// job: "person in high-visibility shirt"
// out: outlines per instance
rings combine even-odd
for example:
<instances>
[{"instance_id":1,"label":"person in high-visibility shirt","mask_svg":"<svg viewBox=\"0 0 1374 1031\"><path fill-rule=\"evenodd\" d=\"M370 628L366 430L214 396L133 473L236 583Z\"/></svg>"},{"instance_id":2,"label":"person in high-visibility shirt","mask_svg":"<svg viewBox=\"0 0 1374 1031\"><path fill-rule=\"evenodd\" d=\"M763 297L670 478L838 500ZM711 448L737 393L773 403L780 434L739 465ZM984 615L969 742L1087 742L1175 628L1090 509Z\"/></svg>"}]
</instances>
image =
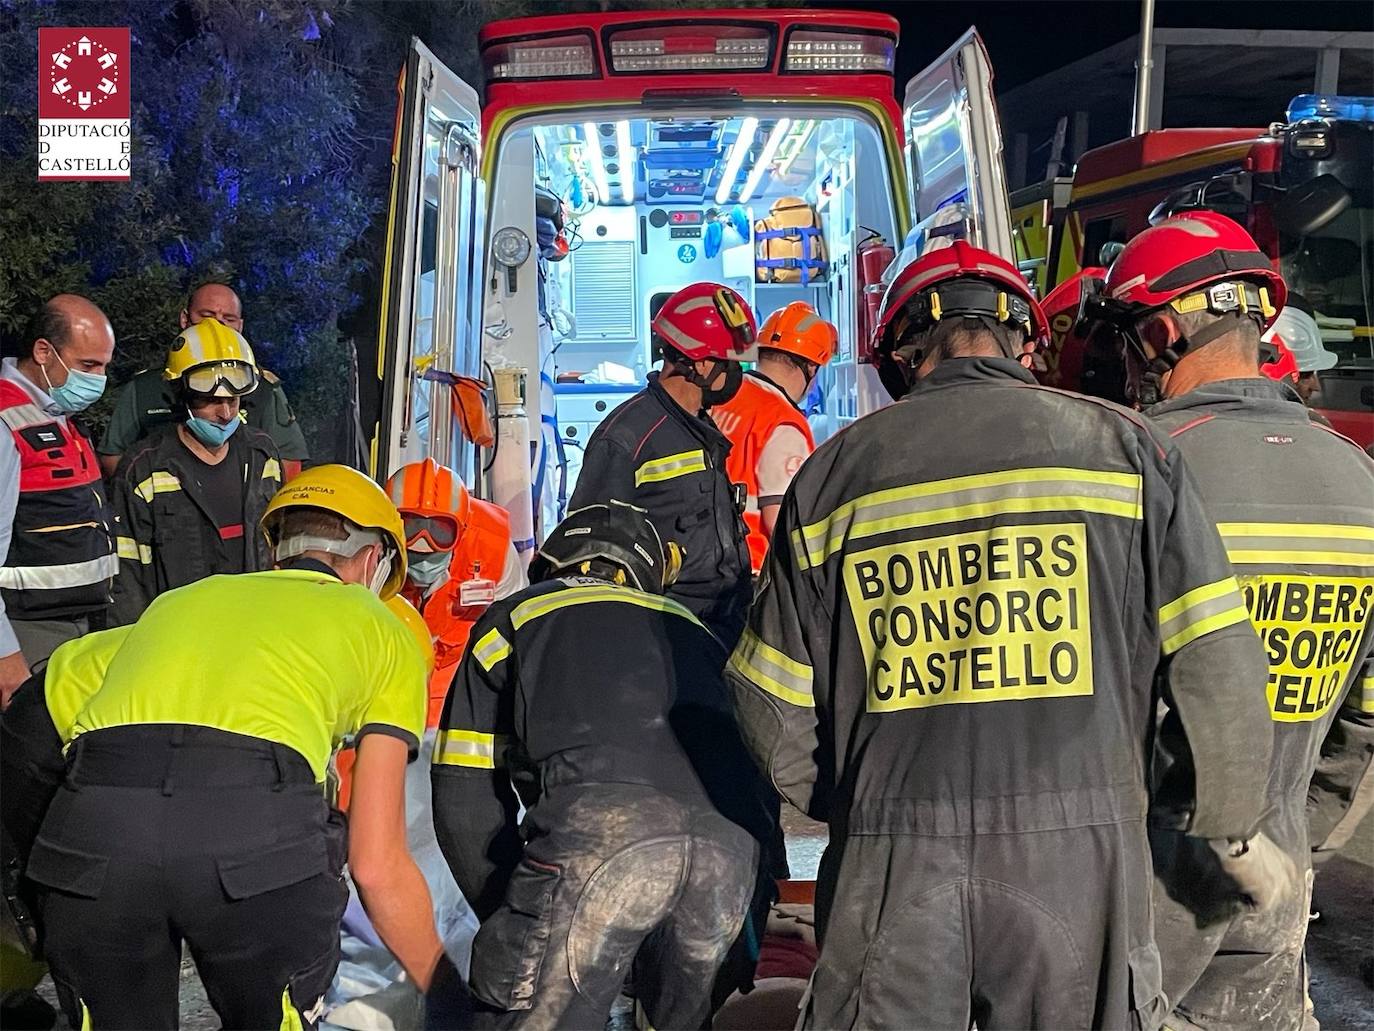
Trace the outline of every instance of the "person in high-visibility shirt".
<instances>
[{"instance_id":1,"label":"person in high-visibility shirt","mask_svg":"<svg viewBox=\"0 0 1374 1031\"><path fill-rule=\"evenodd\" d=\"M727 667L744 740L785 798L831 828L815 891L820 954L802 1027L1157 1028L1165 1007L1152 935L1147 815L1188 833L1201 869L1214 870L1218 904L1267 906L1286 886L1293 865L1256 828L1263 809L1263 781L1273 735L1263 697L1252 690L1265 661L1223 546L1176 448L1136 414L1108 403L1038 386L1021 361L1047 333L1044 316L1015 265L992 253L957 240L903 268L887 291L875 336L880 378L899 402L865 417L818 448L788 487L748 626ZM1195 776L1152 792L1149 747L1160 701L1177 711L1187 732Z\"/></svg>"},{"instance_id":2,"label":"person in high-visibility shirt","mask_svg":"<svg viewBox=\"0 0 1374 1031\"><path fill-rule=\"evenodd\" d=\"M135 624L85 636L57 650L44 674L19 690L31 715L67 753L66 771L28 851L26 877L38 887L44 950L72 1026L176 1028L181 944L189 945L212 1006L227 1027L313 1027L339 958L339 923L347 895L341 876L345 861L377 932L421 989L456 977L435 933L425 882L406 849L403 785L406 763L416 758L425 711L425 661L409 631L385 606L406 576L401 519L380 487L346 466L320 466L280 490L262 522L279 566L275 570L209 578L160 596ZM328 804L323 790L331 751L345 735L359 741L348 827ZM207 644L206 629L232 625L232 662Z\"/></svg>"},{"instance_id":3,"label":"person in high-visibility shirt","mask_svg":"<svg viewBox=\"0 0 1374 1031\"><path fill-rule=\"evenodd\" d=\"M507 597L527 585L526 572L512 541L509 515L498 505L473 498L457 473L429 458L401 467L387 482L386 491L403 519L407 551L407 577L401 593L423 616L434 640L435 669L431 677L427 728L436 725L457 664L465 648L473 624L492 602Z\"/></svg>"},{"instance_id":4,"label":"person in high-visibility shirt","mask_svg":"<svg viewBox=\"0 0 1374 1031\"><path fill-rule=\"evenodd\" d=\"M820 317L809 304L796 300L769 315L758 335L758 361L755 368L746 372L739 392L732 399L712 409L711 418L732 443L725 467L731 481L746 484L745 518L752 569L756 575L761 568L782 497L803 461L816 448L811 428L799 406L820 371L834 356L837 344L836 326Z\"/></svg>"}]
</instances>

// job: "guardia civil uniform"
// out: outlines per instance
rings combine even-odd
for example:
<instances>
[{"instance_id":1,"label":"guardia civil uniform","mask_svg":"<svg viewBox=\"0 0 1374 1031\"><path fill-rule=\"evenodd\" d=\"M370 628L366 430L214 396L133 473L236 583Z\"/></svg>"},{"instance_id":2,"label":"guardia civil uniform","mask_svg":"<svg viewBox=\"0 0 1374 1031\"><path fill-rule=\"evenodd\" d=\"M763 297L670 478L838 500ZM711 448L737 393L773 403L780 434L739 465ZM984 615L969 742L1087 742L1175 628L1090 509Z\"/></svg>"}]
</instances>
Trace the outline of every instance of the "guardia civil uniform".
<instances>
[{"instance_id":1,"label":"guardia civil uniform","mask_svg":"<svg viewBox=\"0 0 1374 1031\"><path fill-rule=\"evenodd\" d=\"M864 418L819 448L803 466L784 500L750 623L727 668L745 740L782 795L831 829L816 885L821 952L804 1018L806 1027L1154 1028L1163 1014L1159 957L1151 935L1148 773L1156 703L1162 695L1182 715L1194 753L1196 788L1153 799L1155 818L1203 838L1246 838L1259 820L1271 733L1265 705L1251 690L1264 662L1224 550L1176 448L1133 413L1105 402L1041 388L1016 361L998 358L955 358L942 361L904 400Z\"/></svg>"},{"instance_id":2,"label":"guardia civil uniform","mask_svg":"<svg viewBox=\"0 0 1374 1031\"><path fill-rule=\"evenodd\" d=\"M1306 874L1270 913L1246 914L1200 928L1190 909L1172 897L1184 877L1174 870L1178 840L1166 832L1152 835L1161 877L1156 893L1156 931L1164 961L1165 989L1174 1007L1169 1028L1295 1030L1313 1022L1306 1010L1305 940L1311 893L1310 848L1330 848L1344 840L1369 807L1371 759L1374 755L1374 671L1369 667L1374 635L1374 462L1351 442L1314 421L1289 385L1259 377L1216 382L1152 407L1149 414L1185 456L1219 529L1268 659L1268 676L1250 686L1257 697L1262 690L1273 722L1274 748L1265 786L1266 810L1261 828ZM1170 726L1166 726L1161 747L1176 750Z\"/></svg>"},{"instance_id":3,"label":"guardia civil uniform","mask_svg":"<svg viewBox=\"0 0 1374 1031\"><path fill-rule=\"evenodd\" d=\"M44 737L66 748L66 771L32 843L25 874L38 890L45 953L72 1025L105 1028L176 1028L182 941L188 946L212 1005L226 1027L312 1027L339 960L339 922L348 896L342 877L346 848L344 823L325 799L324 784L331 751L344 736L394 735L416 750L424 726L426 669L409 632L366 587L344 584L323 564L298 559L291 568L206 579L158 597L136 624L89 635L57 650L42 681L30 680L17 699L35 743ZM7 829L36 824L35 791L26 791L24 814L5 809ZM31 768L45 777L41 747Z\"/></svg>"}]
</instances>

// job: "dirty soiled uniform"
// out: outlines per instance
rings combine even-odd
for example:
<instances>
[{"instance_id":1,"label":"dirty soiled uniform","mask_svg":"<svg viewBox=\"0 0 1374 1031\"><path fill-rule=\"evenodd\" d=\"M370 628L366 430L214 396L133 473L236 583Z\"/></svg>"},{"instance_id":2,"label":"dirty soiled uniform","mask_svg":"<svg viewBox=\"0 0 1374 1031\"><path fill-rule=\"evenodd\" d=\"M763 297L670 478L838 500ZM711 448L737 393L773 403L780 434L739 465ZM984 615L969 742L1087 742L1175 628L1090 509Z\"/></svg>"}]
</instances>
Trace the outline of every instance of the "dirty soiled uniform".
<instances>
[{"instance_id":1,"label":"dirty soiled uniform","mask_svg":"<svg viewBox=\"0 0 1374 1031\"><path fill-rule=\"evenodd\" d=\"M636 994L655 1028L698 1028L709 1013L713 977L742 925L759 873L757 843L770 833L762 780L738 736L722 676L725 651L686 609L672 600L587 577L544 581L492 606L475 628L444 713L433 764L435 829L455 877L483 923L474 942L469 984L482 1009L478 1026L513 1028L600 1028L634 961ZM517 830L515 788L528 811Z\"/></svg>"},{"instance_id":2,"label":"dirty soiled uniform","mask_svg":"<svg viewBox=\"0 0 1374 1031\"><path fill-rule=\"evenodd\" d=\"M1265 705L1250 689L1264 661L1224 551L1178 452L1136 415L1113 405L1037 386L1018 363L992 357L945 360L902 401L864 418L819 448L801 469L784 502L768 560L750 623L727 668L745 740L784 797L831 828L817 881L817 924L822 948L804 1024L816 1028L884 1027L1075 1028L1153 1028L1163 1016L1159 960L1151 935L1148 767L1160 668L1164 698L1182 714L1197 753L1198 794L1153 800L1158 816L1204 838L1245 837L1258 821L1272 733Z\"/></svg>"},{"instance_id":3,"label":"dirty soiled uniform","mask_svg":"<svg viewBox=\"0 0 1374 1031\"><path fill-rule=\"evenodd\" d=\"M1303 950L1310 906L1309 784L1318 810L1344 807L1374 790L1367 777L1374 750L1374 692L1369 664L1374 628L1374 463L1356 445L1314 422L1292 387L1264 378L1219 381L1153 407L1148 414L1186 457L1234 566L1250 615L1268 657L1268 677L1251 685L1257 695L1263 689L1273 722L1274 748L1266 786L1267 809L1261 828L1307 876L1268 913L1241 915L1200 928L1186 904L1173 898L1189 878L1175 873L1177 838L1162 830L1151 834L1158 873L1155 908L1156 935L1164 962L1164 988L1174 1007L1169 1028L1294 1030L1316 1022L1306 1013L1306 975ZM1369 806L1365 800L1322 835L1356 823ZM1159 738L1162 752L1175 751L1168 723Z\"/></svg>"},{"instance_id":4,"label":"dirty soiled uniform","mask_svg":"<svg viewBox=\"0 0 1374 1031\"><path fill-rule=\"evenodd\" d=\"M409 632L366 587L343 584L324 565L301 559L288 569L209 578L157 598L137 624L89 635L56 651L43 681L53 734L67 749L67 772L38 829L24 873L38 887L44 949L70 1021L100 1028L176 1028L182 941L186 942L215 1011L227 1027L313 1027L339 958L339 924L347 894L341 875L346 852L344 823L324 798L324 780L331 750L346 735L391 734L417 750L425 712L424 662ZM233 667L228 670L197 628L221 626L227 612L234 618Z\"/></svg>"},{"instance_id":5,"label":"dirty soiled uniform","mask_svg":"<svg viewBox=\"0 0 1374 1031\"><path fill-rule=\"evenodd\" d=\"M659 385L657 373L650 373L648 386L607 416L589 439L569 510L616 499L645 509L663 541L676 541L685 551L681 572L668 594L696 615L729 649L741 633L753 590L747 535L725 467L731 444L707 416L689 414Z\"/></svg>"}]
</instances>

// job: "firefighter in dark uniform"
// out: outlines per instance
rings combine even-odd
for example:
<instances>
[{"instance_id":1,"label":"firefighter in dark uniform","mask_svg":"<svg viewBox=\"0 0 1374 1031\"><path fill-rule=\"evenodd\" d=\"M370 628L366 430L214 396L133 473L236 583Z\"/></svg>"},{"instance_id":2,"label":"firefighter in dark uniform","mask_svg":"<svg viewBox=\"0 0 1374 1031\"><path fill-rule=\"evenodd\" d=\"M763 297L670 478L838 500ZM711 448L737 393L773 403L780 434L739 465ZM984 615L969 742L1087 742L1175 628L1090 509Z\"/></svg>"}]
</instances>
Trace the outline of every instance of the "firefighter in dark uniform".
<instances>
[{"instance_id":1,"label":"firefighter in dark uniform","mask_svg":"<svg viewBox=\"0 0 1374 1031\"><path fill-rule=\"evenodd\" d=\"M257 386L259 378L252 350L241 334L211 318L183 330L169 351L165 379L176 388L181 421L158 427L124 458L110 485L116 519L120 573L115 582L111 615L113 624L133 623L159 594L213 574L249 572L269 568L272 562L265 538L254 530L283 479L277 449L268 434L245 425L240 416L240 400Z\"/></svg>"},{"instance_id":2,"label":"firefighter in dark uniform","mask_svg":"<svg viewBox=\"0 0 1374 1031\"><path fill-rule=\"evenodd\" d=\"M1224 551L1177 451L1134 414L1109 403L1039 387L1019 360L1045 333L1044 317L1015 267L961 240L919 258L900 273L886 294L877 332L882 380L900 402L864 418L819 448L793 480L779 517L756 605L728 668L745 740L783 795L831 829L817 881L817 924L821 950L804 1024L809 1027L1154 1028L1163 1015L1159 960L1151 937L1147 806L1225 860L1218 893L1264 905L1284 879L1282 856L1256 830L1272 734L1265 706L1251 689L1264 660ZM1194 751L1197 790L1151 799L1147 773L1156 700L1161 696L1183 716Z\"/></svg>"},{"instance_id":3,"label":"firefighter in dark uniform","mask_svg":"<svg viewBox=\"0 0 1374 1031\"><path fill-rule=\"evenodd\" d=\"M1362 695L1360 680L1368 676L1374 621L1374 464L1356 445L1314 421L1291 384L1262 377L1257 370L1261 335L1284 305L1286 286L1245 230L1221 214L1195 211L1163 222L1132 239L1108 273L1099 309L1120 331L1136 395L1148 402L1164 398L1145 411L1185 456L1239 578L1246 606L1268 654L1268 675L1247 685L1272 715L1274 748L1266 779L1266 811L1261 827L1304 874L1268 914L1242 914L1200 926L1186 893L1192 873L1178 834L1161 830L1151 834L1159 880L1155 917L1173 1028L1299 1030L1308 1022L1303 948L1310 906L1309 784L1322 808L1334 810L1321 834L1352 827L1368 805L1341 816L1350 799L1360 798L1374 746L1374 699ZM1159 746L1171 762L1188 753L1175 745L1177 723L1165 724ZM1312 783L1320 762L1325 776Z\"/></svg>"},{"instance_id":4,"label":"firefighter in dark uniform","mask_svg":"<svg viewBox=\"0 0 1374 1031\"><path fill-rule=\"evenodd\" d=\"M121 459L146 435L162 425L177 423L181 417L181 400L176 386L167 381L160 366L138 372L120 391L98 451L106 474L112 474ZM288 478L296 473L308 458L307 443L279 379L267 369L259 369L259 382L241 399L247 424L270 435L279 452ZM212 318L242 334L244 324L240 299L228 285L208 281L193 288L180 315L181 330Z\"/></svg>"},{"instance_id":5,"label":"firefighter in dark uniform","mask_svg":"<svg viewBox=\"0 0 1374 1031\"><path fill-rule=\"evenodd\" d=\"M136 624L91 634L57 650L42 677L31 678L14 699L32 746L23 757L42 781L44 739L67 748L65 779L47 807L27 855L26 878L37 887L44 950L72 1027L176 1028L182 943L189 948L214 1009L226 1027L302 1029L317 1021L339 958L339 925L348 894L342 878L344 859L377 932L422 990L451 973L434 928L423 879L405 847L404 770L416 752L426 713L425 661L410 630L382 603L396 594L405 576L404 536L399 515L379 487L353 469L326 465L309 471L278 493L263 522L281 568L256 573L208 578L159 598ZM359 739L347 831L323 789L331 751L345 735ZM31 836L42 786L15 789L7 720L4 817L15 837ZM233 666L206 641L230 615L235 635Z\"/></svg>"},{"instance_id":6,"label":"firefighter in dark uniform","mask_svg":"<svg viewBox=\"0 0 1374 1031\"><path fill-rule=\"evenodd\" d=\"M478 1026L510 1028L601 1028L634 962L636 994L653 1027L700 1028L710 1011L713 978L741 927L760 876L758 844L770 833L763 783L737 733L721 672L726 657L721 645L685 607L662 595L672 567L646 512L613 501L576 511L554 530L530 567L531 586L493 605L478 622L444 710L434 756L433 784L436 830L455 877L483 923L474 944L469 984L479 1007ZM517 827L517 795L528 811Z\"/></svg>"},{"instance_id":7,"label":"firefighter in dark uniform","mask_svg":"<svg viewBox=\"0 0 1374 1031\"><path fill-rule=\"evenodd\" d=\"M743 489L731 484L724 469L731 444L710 419L709 408L732 399L743 381L743 362L756 360L756 322L748 305L733 289L701 282L678 291L667 300L652 323L652 334L664 357L660 372L650 374L648 386L605 418L590 438L571 503L572 510L617 499L645 509L663 539L678 542L684 551L683 570L668 595L688 608L730 649L742 631L752 590Z\"/></svg>"}]
</instances>

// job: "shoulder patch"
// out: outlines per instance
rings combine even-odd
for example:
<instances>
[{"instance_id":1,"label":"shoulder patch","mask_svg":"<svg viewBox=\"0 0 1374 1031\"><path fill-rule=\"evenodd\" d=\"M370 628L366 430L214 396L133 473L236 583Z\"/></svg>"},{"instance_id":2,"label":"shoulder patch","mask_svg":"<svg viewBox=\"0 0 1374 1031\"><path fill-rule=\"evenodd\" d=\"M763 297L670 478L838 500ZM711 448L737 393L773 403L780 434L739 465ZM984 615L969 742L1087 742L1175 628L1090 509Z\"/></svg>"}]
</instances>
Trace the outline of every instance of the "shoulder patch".
<instances>
[{"instance_id":1,"label":"shoulder patch","mask_svg":"<svg viewBox=\"0 0 1374 1031\"><path fill-rule=\"evenodd\" d=\"M273 385L280 385L281 381L277 375L269 370L263 368L259 368L260 377L266 382Z\"/></svg>"}]
</instances>

